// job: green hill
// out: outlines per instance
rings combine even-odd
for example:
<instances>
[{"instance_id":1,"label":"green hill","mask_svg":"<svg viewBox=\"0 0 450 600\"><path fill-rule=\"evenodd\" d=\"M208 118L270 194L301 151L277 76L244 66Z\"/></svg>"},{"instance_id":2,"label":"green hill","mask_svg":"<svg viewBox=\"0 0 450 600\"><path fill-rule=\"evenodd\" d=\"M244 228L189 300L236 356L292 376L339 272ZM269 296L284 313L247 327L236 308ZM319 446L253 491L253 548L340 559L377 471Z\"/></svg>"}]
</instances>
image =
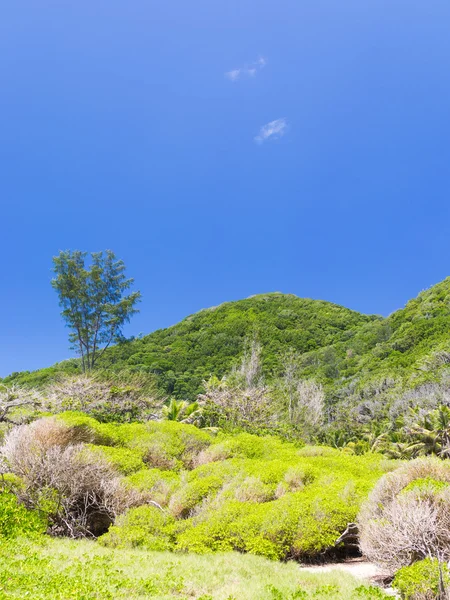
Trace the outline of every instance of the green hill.
<instances>
[{"instance_id":1,"label":"green hill","mask_svg":"<svg viewBox=\"0 0 450 600\"><path fill-rule=\"evenodd\" d=\"M326 347L354 336L361 326L377 321L381 318L363 315L332 303L300 298L279 293L270 293L202 310L169 328L158 330L142 338L123 343L108 349L99 367L117 370L134 370L157 374L162 390L178 397L194 397L201 388L202 381L213 373L221 377L238 361L243 351L245 341L256 335L263 346L263 361L265 373L270 376L275 373L279 365L279 355L285 349L292 348L302 354ZM80 368L78 361L72 360L36 372L13 374L13 378L31 383L40 383L51 377L58 371L76 371Z\"/></svg>"},{"instance_id":2,"label":"green hill","mask_svg":"<svg viewBox=\"0 0 450 600\"><path fill-rule=\"evenodd\" d=\"M280 370L280 355L290 347L299 353L302 372L306 378L314 377L325 385L329 399L339 400L344 395L361 393L378 385L406 388L437 378L450 360L450 277L409 301L405 307L386 318L372 315L368 316L328 302L299 298L293 295L277 293L264 294L202 310L169 328L158 330L142 338L125 342L109 349L105 354L100 367L113 371L138 371L155 374L161 391L179 398L193 399L202 389L202 381L212 374L223 376L238 362L248 339L257 336L263 348L263 370L268 379L276 377ZM51 379L58 371L77 372L81 368L75 359L32 373L16 373L5 379L36 385Z\"/></svg>"}]
</instances>

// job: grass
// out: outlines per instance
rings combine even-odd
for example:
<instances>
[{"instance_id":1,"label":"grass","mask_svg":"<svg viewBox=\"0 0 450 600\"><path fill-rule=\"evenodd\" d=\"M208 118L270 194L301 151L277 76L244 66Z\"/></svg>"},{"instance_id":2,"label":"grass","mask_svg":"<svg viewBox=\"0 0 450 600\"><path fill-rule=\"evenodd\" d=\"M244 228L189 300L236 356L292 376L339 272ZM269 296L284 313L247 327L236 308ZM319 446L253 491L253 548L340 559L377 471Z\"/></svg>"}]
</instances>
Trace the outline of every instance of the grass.
<instances>
[{"instance_id":1,"label":"grass","mask_svg":"<svg viewBox=\"0 0 450 600\"><path fill-rule=\"evenodd\" d=\"M337 572L318 574L300 572L296 563L277 563L261 557L229 553L202 556L194 555L177 555L167 552L149 552L141 550L113 550L99 546L96 542L41 537L34 540L18 539L3 541L0 547L0 598L31 598L35 600L104 600L125 598L129 600L149 598L156 600L282 600L304 599L353 600L384 598L383 593L377 588L365 586L348 574Z\"/></svg>"}]
</instances>

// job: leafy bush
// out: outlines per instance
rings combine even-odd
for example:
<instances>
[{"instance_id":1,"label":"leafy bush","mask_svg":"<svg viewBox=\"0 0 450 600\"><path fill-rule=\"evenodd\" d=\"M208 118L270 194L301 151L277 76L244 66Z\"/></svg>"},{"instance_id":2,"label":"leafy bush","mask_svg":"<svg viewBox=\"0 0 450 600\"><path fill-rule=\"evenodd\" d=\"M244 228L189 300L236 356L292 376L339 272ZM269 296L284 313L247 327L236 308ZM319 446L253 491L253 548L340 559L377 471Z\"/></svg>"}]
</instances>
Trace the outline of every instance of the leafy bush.
<instances>
[{"instance_id":1,"label":"leafy bush","mask_svg":"<svg viewBox=\"0 0 450 600\"><path fill-rule=\"evenodd\" d=\"M133 548L138 547L150 550L165 551L173 548L174 528L175 521L169 514L153 506L141 506L130 510L126 513L118 518L116 524L110 528L108 532L99 538L99 543L103 545L115 548Z\"/></svg>"},{"instance_id":2,"label":"leafy bush","mask_svg":"<svg viewBox=\"0 0 450 600\"><path fill-rule=\"evenodd\" d=\"M19 503L18 499L13 493L6 491L0 491L0 537L13 537L25 535L30 536L37 534L44 533L47 527L47 522L44 516L37 511L27 510L23 504Z\"/></svg>"},{"instance_id":3,"label":"leafy bush","mask_svg":"<svg viewBox=\"0 0 450 600\"><path fill-rule=\"evenodd\" d=\"M200 552L232 550L261 554L270 558L300 557L314 555L331 547L350 521L355 519L360 503L380 473L377 469L378 457L350 457L337 453L333 460L322 456L306 459L298 457L295 449L290 448L291 459L285 462L278 460L269 461L246 459L231 459L221 462L206 464L191 472L190 478L215 475L222 478L223 485L216 496L211 498L178 530L177 545L179 549ZM276 492L294 473L298 478L292 491L287 490L280 496ZM249 481L253 487L258 473L258 482L247 497L239 496L248 490ZM302 476L306 482L298 486Z\"/></svg>"},{"instance_id":4,"label":"leafy bush","mask_svg":"<svg viewBox=\"0 0 450 600\"><path fill-rule=\"evenodd\" d=\"M440 578L440 568L442 575L442 580L445 587L450 589L450 577L447 564L443 563L439 569L439 560L427 558L409 566L405 566L398 571L394 578L393 585L401 595L401 598L405 600L435 600L439 596Z\"/></svg>"},{"instance_id":5,"label":"leafy bush","mask_svg":"<svg viewBox=\"0 0 450 600\"><path fill-rule=\"evenodd\" d=\"M128 485L140 492L146 492L151 499L162 506L167 506L171 496L175 489L177 489L180 483L180 477L178 473L169 471L163 471L159 469L144 469L129 476L125 479L125 485Z\"/></svg>"},{"instance_id":6,"label":"leafy bush","mask_svg":"<svg viewBox=\"0 0 450 600\"><path fill-rule=\"evenodd\" d=\"M87 444L86 448L91 456L98 456L100 460L106 461L118 470L121 474L128 475L145 468L140 451L125 448Z\"/></svg>"},{"instance_id":7,"label":"leafy bush","mask_svg":"<svg viewBox=\"0 0 450 600\"><path fill-rule=\"evenodd\" d=\"M222 486L222 478L213 475L197 478L187 482L178 489L171 497L169 505L169 509L174 516L178 518L186 518L200 502L212 494L218 491Z\"/></svg>"}]
</instances>

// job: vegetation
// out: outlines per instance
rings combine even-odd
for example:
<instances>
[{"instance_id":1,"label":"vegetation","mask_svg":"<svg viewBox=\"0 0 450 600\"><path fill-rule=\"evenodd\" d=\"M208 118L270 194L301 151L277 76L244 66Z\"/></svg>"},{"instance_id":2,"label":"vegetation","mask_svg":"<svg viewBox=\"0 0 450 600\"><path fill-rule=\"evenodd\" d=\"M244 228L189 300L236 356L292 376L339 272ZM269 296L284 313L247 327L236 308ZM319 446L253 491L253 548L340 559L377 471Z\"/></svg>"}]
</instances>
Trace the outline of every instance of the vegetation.
<instances>
[{"instance_id":1,"label":"vegetation","mask_svg":"<svg viewBox=\"0 0 450 600\"><path fill-rule=\"evenodd\" d=\"M15 428L7 435L2 451L6 470L21 480L13 491L24 504L45 514L51 532L75 537L106 534L99 538L103 545L122 548L142 547L151 550L191 551L201 553L236 550L275 559L308 557L332 549L336 540L350 522L355 519L362 501L378 478L391 465L380 455L353 456L330 448L300 447L271 437L263 438L244 433L236 435L212 434L175 421L124 424L102 423L80 413L65 413L56 418L46 418Z\"/></svg>"},{"instance_id":2,"label":"vegetation","mask_svg":"<svg viewBox=\"0 0 450 600\"><path fill-rule=\"evenodd\" d=\"M403 598L418 600L445 596L449 576L444 563L450 559L450 376L450 278L430 289L387 318L362 315L336 305L278 294L267 294L205 310L168 329L134 340L117 340L121 325L132 313L138 296L121 297L130 282L123 277L123 266L111 253L94 255L91 271L85 271L83 253L62 253L58 277L63 306L80 344L81 360L71 360L34 373L16 373L2 380L0 389L1 483L0 537L13 539L27 563L19 575L15 561L0 581L3 597L97 598L99 586L106 590L102 597L219 598L382 598L380 589L356 588L353 582L321 584L290 579L289 565L276 565L287 575L281 584L263 560L309 560L339 552L336 542L349 524L358 523L363 554L390 571ZM190 575L180 574L168 563L206 573L200 554L212 554L216 565L236 560L231 552L238 551L242 561L271 573L271 582L255 575L253 587L231 589L211 566L214 588ZM63 567L58 561L89 547L93 556L83 580L78 562ZM115 560L149 560L148 576L114 569ZM95 547L81 542L43 541L43 530L54 536L97 539ZM38 585L35 581L38 568L45 570ZM108 284L120 286L108 296Z\"/></svg>"},{"instance_id":3,"label":"vegetation","mask_svg":"<svg viewBox=\"0 0 450 600\"><path fill-rule=\"evenodd\" d=\"M314 556L334 547L335 540L356 515L361 502L382 472L395 466L380 455L354 456L332 448L300 447L273 437L264 438L246 434L216 434L174 421L135 423L101 422L81 412L68 412L11 428L1 450L3 465L0 520L0 598L84 599L107 598L196 598L200 600L327 598L358 600L385 597L380 589L364 585L343 573L320 575L299 572L296 565L266 561L272 559ZM85 537L100 536L97 543L77 540L50 539L44 531L54 536ZM203 553L215 553L215 557L201 558ZM263 556L244 556L242 552Z\"/></svg>"},{"instance_id":4,"label":"vegetation","mask_svg":"<svg viewBox=\"0 0 450 600\"><path fill-rule=\"evenodd\" d=\"M359 515L360 541L362 552L372 560L385 567L393 574L400 568L429 557L435 557L441 562L450 560L450 463L434 458L425 458L408 462L392 473L387 474L378 482Z\"/></svg>"},{"instance_id":5,"label":"vegetation","mask_svg":"<svg viewBox=\"0 0 450 600\"><path fill-rule=\"evenodd\" d=\"M51 283L58 294L63 317L72 332L69 337L72 346L81 356L81 365L83 372L93 368L108 346L114 341L120 340L122 327L136 311L135 305L140 299L140 292L134 292L124 297L124 292L132 286L133 280L125 277L125 266L122 260L117 260L113 252L109 250L105 253L101 252L92 253L91 257L92 263L90 269L86 269L85 261L87 253L78 251L63 251L53 259L55 276Z\"/></svg>"},{"instance_id":6,"label":"vegetation","mask_svg":"<svg viewBox=\"0 0 450 600\"><path fill-rule=\"evenodd\" d=\"M306 600L324 598L328 600L380 600L385 597L380 589L364 585L349 575L337 572L324 574L302 573L296 564L281 564L259 557L230 553L212 556L176 555L166 552L149 552L140 550L108 549L89 541L46 538L36 541L17 539L1 542L0 547L0 598L32 598L36 600L108 600L126 598L134 600L148 598L160 600Z\"/></svg>"},{"instance_id":7,"label":"vegetation","mask_svg":"<svg viewBox=\"0 0 450 600\"><path fill-rule=\"evenodd\" d=\"M446 598L445 591L450 585L450 578L447 564L442 564L436 559L425 558L421 561L417 562L410 566L406 566L399 570L395 577L394 582L395 587L399 592L404 600L434 600L439 597Z\"/></svg>"},{"instance_id":8,"label":"vegetation","mask_svg":"<svg viewBox=\"0 0 450 600\"><path fill-rule=\"evenodd\" d=\"M313 439L332 445L354 447L359 452L384 443L388 436L393 455L402 457L414 434L411 425L419 423L426 413L450 404L450 396L448 331L450 326L450 277L426 291L387 318L363 315L330 303L298 298L292 295L266 294L204 310L167 329L158 331L139 339L123 341L107 349L97 361L97 374L109 380L134 374L151 378L155 387L154 398L167 398L190 403L209 393L213 384L232 387L232 396L236 398L236 390L253 390L251 395L243 394L243 398L253 398L259 407L268 407L270 415L261 415L265 430ZM14 383L41 389L57 378L78 374L82 367L80 361L73 359L34 373L15 373L2 382L9 386ZM254 339L259 346L260 373L264 385L248 386L230 379L230 374L237 374ZM292 410L291 399L307 397L305 380L322 390L322 422L310 424L303 419L310 412L297 402L297 411ZM225 413L206 420L203 425L224 427L231 424ZM248 429L256 433L260 428L252 423Z\"/></svg>"}]
</instances>

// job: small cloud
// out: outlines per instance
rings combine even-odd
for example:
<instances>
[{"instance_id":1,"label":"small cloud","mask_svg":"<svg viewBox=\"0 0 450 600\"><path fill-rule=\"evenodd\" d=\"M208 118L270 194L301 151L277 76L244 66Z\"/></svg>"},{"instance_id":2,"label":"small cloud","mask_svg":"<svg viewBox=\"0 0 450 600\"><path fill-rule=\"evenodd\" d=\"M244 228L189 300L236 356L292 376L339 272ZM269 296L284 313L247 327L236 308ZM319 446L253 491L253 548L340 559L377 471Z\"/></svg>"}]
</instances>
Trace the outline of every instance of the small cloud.
<instances>
[{"instance_id":1,"label":"small cloud","mask_svg":"<svg viewBox=\"0 0 450 600\"><path fill-rule=\"evenodd\" d=\"M231 81L235 81L240 77L242 70L243 69L235 69L225 73L225 76L231 80Z\"/></svg>"},{"instance_id":2,"label":"small cloud","mask_svg":"<svg viewBox=\"0 0 450 600\"><path fill-rule=\"evenodd\" d=\"M287 122L285 118L280 118L266 124L261 127L258 135L254 139L257 143L261 144L268 139L275 139L281 137L286 133L287 129Z\"/></svg>"},{"instance_id":3,"label":"small cloud","mask_svg":"<svg viewBox=\"0 0 450 600\"><path fill-rule=\"evenodd\" d=\"M267 62L265 58L259 57L257 60L247 65L229 71L225 73L225 77L234 82L241 78L250 77L254 77L261 70L266 66Z\"/></svg>"}]
</instances>

